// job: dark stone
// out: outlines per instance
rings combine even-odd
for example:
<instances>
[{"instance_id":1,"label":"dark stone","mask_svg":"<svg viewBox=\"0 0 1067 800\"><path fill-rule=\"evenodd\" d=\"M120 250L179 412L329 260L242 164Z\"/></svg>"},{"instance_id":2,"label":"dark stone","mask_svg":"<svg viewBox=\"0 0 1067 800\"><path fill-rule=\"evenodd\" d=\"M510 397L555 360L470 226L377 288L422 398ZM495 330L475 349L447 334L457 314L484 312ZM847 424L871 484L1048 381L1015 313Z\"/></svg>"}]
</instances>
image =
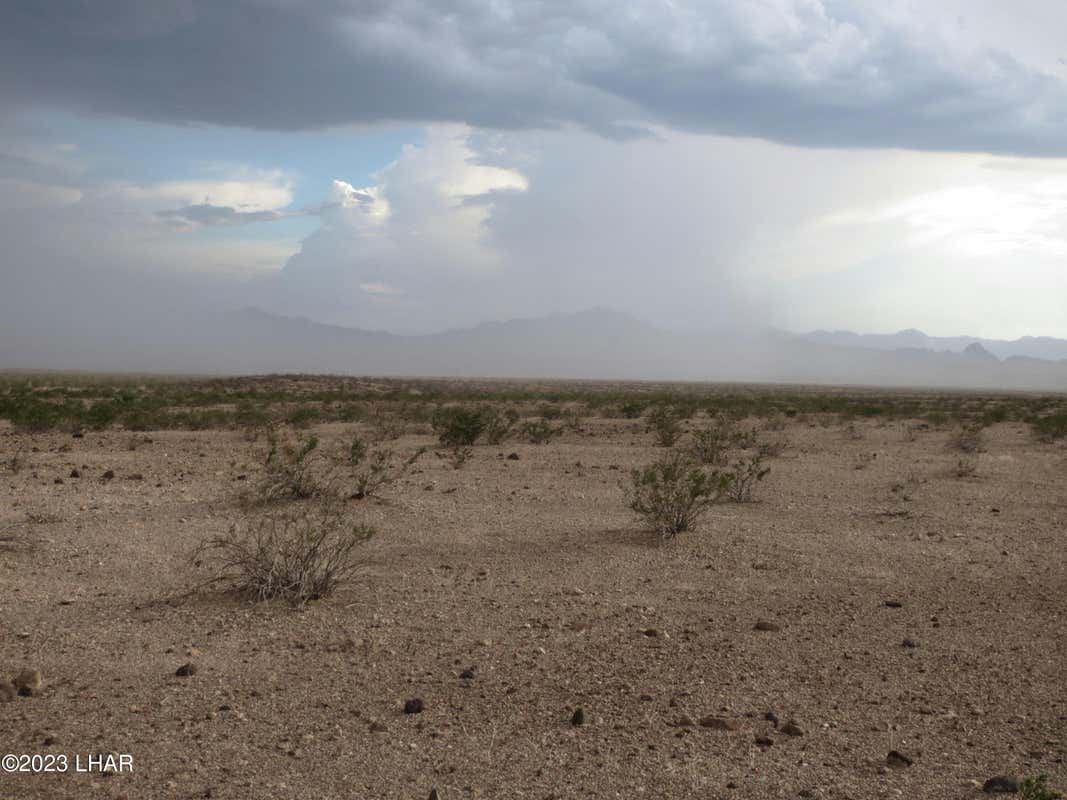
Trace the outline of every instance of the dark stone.
<instances>
[{"instance_id":1,"label":"dark stone","mask_svg":"<svg viewBox=\"0 0 1067 800\"><path fill-rule=\"evenodd\" d=\"M571 726L582 726L585 722L584 710L579 706L574 712L571 718Z\"/></svg>"},{"instance_id":2,"label":"dark stone","mask_svg":"<svg viewBox=\"0 0 1067 800\"><path fill-rule=\"evenodd\" d=\"M403 712L406 714L420 714L424 709L424 701L420 698L414 698L406 701L403 708Z\"/></svg>"},{"instance_id":3,"label":"dark stone","mask_svg":"<svg viewBox=\"0 0 1067 800\"><path fill-rule=\"evenodd\" d=\"M515 452L511 452L507 457L508 460L516 461L520 459L519 453Z\"/></svg>"},{"instance_id":4,"label":"dark stone","mask_svg":"<svg viewBox=\"0 0 1067 800\"><path fill-rule=\"evenodd\" d=\"M113 470L109 469L102 474L102 479L107 480L113 479L115 477L115 473Z\"/></svg>"},{"instance_id":5,"label":"dark stone","mask_svg":"<svg viewBox=\"0 0 1067 800\"><path fill-rule=\"evenodd\" d=\"M760 631L773 632L777 632L781 630L780 626L776 623L760 619L755 624L754 629Z\"/></svg>"},{"instance_id":6,"label":"dark stone","mask_svg":"<svg viewBox=\"0 0 1067 800\"><path fill-rule=\"evenodd\" d=\"M998 775L988 779L983 785L983 791L987 793L1017 793L1019 790L1019 782L1013 777L1002 775Z\"/></svg>"},{"instance_id":7,"label":"dark stone","mask_svg":"<svg viewBox=\"0 0 1067 800\"><path fill-rule=\"evenodd\" d=\"M910 767L913 763L912 759L898 751L893 750L889 752L886 758L886 766L893 768L905 768Z\"/></svg>"},{"instance_id":8,"label":"dark stone","mask_svg":"<svg viewBox=\"0 0 1067 800\"><path fill-rule=\"evenodd\" d=\"M917 642L910 638L905 638L902 643L902 647L910 649L918 648Z\"/></svg>"},{"instance_id":9,"label":"dark stone","mask_svg":"<svg viewBox=\"0 0 1067 800\"><path fill-rule=\"evenodd\" d=\"M182 665L176 670L175 675L179 677L189 677L194 675L199 671L196 665L192 663L187 663Z\"/></svg>"}]
</instances>

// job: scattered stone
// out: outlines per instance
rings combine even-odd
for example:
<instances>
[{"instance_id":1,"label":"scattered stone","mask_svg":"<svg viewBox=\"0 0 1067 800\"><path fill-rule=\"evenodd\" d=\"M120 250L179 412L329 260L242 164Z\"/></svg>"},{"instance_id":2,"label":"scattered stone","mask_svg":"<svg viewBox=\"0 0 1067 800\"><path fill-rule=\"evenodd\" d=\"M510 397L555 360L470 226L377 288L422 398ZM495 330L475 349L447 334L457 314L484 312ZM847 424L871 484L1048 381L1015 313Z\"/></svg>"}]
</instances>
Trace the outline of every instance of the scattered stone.
<instances>
[{"instance_id":1,"label":"scattered stone","mask_svg":"<svg viewBox=\"0 0 1067 800\"><path fill-rule=\"evenodd\" d=\"M476 668L472 666L460 672L459 678L463 680L474 680L477 676Z\"/></svg>"},{"instance_id":2,"label":"scattered stone","mask_svg":"<svg viewBox=\"0 0 1067 800\"><path fill-rule=\"evenodd\" d=\"M56 744L57 740L55 736L51 735L46 735L42 741L42 746L50 747Z\"/></svg>"},{"instance_id":3,"label":"scattered stone","mask_svg":"<svg viewBox=\"0 0 1067 800\"><path fill-rule=\"evenodd\" d=\"M108 469L103 473L102 478L104 480L110 480L115 477L115 473L113 469Z\"/></svg>"},{"instance_id":4,"label":"scattered stone","mask_svg":"<svg viewBox=\"0 0 1067 800\"><path fill-rule=\"evenodd\" d=\"M57 485L63 485L65 481L61 478L58 477L54 479L54 484Z\"/></svg>"},{"instance_id":5,"label":"scattered stone","mask_svg":"<svg viewBox=\"0 0 1067 800\"><path fill-rule=\"evenodd\" d=\"M33 696L38 694L43 686L43 679L40 671L35 669L23 669L13 681L14 686L20 696L27 697Z\"/></svg>"},{"instance_id":6,"label":"scattered stone","mask_svg":"<svg viewBox=\"0 0 1067 800\"><path fill-rule=\"evenodd\" d=\"M386 724L380 721L375 720L370 723L369 728L370 732L375 733L379 733L386 732L388 729Z\"/></svg>"},{"instance_id":7,"label":"scattered stone","mask_svg":"<svg viewBox=\"0 0 1067 800\"><path fill-rule=\"evenodd\" d=\"M898 751L894 750L889 752L886 758L886 765L891 768L901 769L912 766L913 760Z\"/></svg>"},{"instance_id":8,"label":"scattered stone","mask_svg":"<svg viewBox=\"0 0 1067 800\"><path fill-rule=\"evenodd\" d=\"M4 680L0 680L0 702L10 702L15 700L17 696L17 689L10 681Z\"/></svg>"},{"instance_id":9,"label":"scattered stone","mask_svg":"<svg viewBox=\"0 0 1067 800\"><path fill-rule=\"evenodd\" d=\"M79 439L84 438L84 433L81 431L75 431L73 432L72 433L72 438Z\"/></svg>"},{"instance_id":10,"label":"scattered stone","mask_svg":"<svg viewBox=\"0 0 1067 800\"><path fill-rule=\"evenodd\" d=\"M70 478L80 478L80 473L78 469L74 468L75 469L72 469L69 475Z\"/></svg>"},{"instance_id":11,"label":"scattered stone","mask_svg":"<svg viewBox=\"0 0 1067 800\"><path fill-rule=\"evenodd\" d=\"M771 738L764 735L757 735L754 740L756 745L763 747L769 747L773 745L773 741Z\"/></svg>"},{"instance_id":12,"label":"scattered stone","mask_svg":"<svg viewBox=\"0 0 1067 800\"><path fill-rule=\"evenodd\" d=\"M133 473L126 478L131 481L143 481L144 479L143 475L139 473Z\"/></svg>"},{"instance_id":13,"label":"scattered stone","mask_svg":"<svg viewBox=\"0 0 1067 800\"><path fill-rule=\"evenodd\" d=\"M777 715L773 711L769 711L764 714L764 720L771 722L776 729L779 724L779 719Z\"/></svg>"},{"instance_id":14,"label":"scattered stone","mask_svg":"<svg viewBox=\"0 0 1067 800\"><path fill-rule=\"evenodd\" d=\"M773 632L777 632L781 630L780 625L771 621L759 619L754 625L754 629L760 631Z\"/></svg>"},{"instance_id":15,"label":"scattered stone","mask_svg":"<svg viewBox=\"0 0 1067 800\"><path fill-rule=\"evenodd\" d=\"M886 600L884 603L885 607L892 608L901 608L903 604L899 601L895 600Z\"/></svg>"},{"instance_id":16,"label":"scattered stone","mask_svg":"<svg viewBox=\"0 0 1067 800\"><path fill-rule=\"evenodd\" d=\"M508 460L516 461L521 459L517 452L511 452L507 457Z\"/></svg>"},{"instance_id":17,"label":"scattered stone","mask_svg":"<svg viewBox=\"0 0 1067 800\"><path fill-rule=\"evenodd\" d=\"M659 631L655 628L648 628L643 631L643 634L647 637L654 638L659 636Z\"/></svg>"},{"instance_id":18,"label":"scattered stone","mask_svg":"<svg viewBox=\"0 0 1067 800\"><path fill-rule=\"evenodd\" d=\"M694 727L694 722L691 717L687 715L683 715L673 722L673 726L683 728L690 727Z\"/></svg>"},{"instance_id":19,"label":"scattered stone","mask_svg":"<svg viewBox=\"0 0 1067 800\"><path fill-rule=\"evenodd\" d=\"M179 677L189 677L195 675L198 671L198 667L193 663L189 662L182 665L175 670L175 675Z\"/></svg>"},{"instance_id":20,"label":"scattered stone","mask_svg":"<svg viewBox=\"0 0 1067 800\"><path fill-rule=\"evenodd\" d=\"M1019 782L1013 777L1002 775L998 775L990 778L982 785L982 791L988 793L1017 793L1019 790Z\"/></svg>"},{"instance_id":21,"label":"scattered stone","mask_svg":"<svg viewBox=\"0 0 1067 800\"><path fill-rule=\"evenodd\" d=\"M790 719L785 724L781 726L780 731L789 736L796 737L804 735L804 731L795 720Z\"/></svg>"},{"instance_id":22,"label":"scattered stone","mask_svg":"<svg viewBox=\"0 0 1067 800\"><path fill-rule=\"evenodd\" d=\"M580 707L574 711L570 721L572 726L582 726L585 722L585 717L584 710Z\"/></svg>"},{"instance_id":23,"label":"scattered stone","mask_svg":"<svg viewBox=\"0 0 1067 800\"><path fill-rule=\"evenodd\" d=\"M740 729L741 725L739 721L713 716L705 716L699 720L700 726L707 729L725 731L735 731Z\"/></svg>"},{"instance_id":24,"label":"scattered stone","mask_svg":"<svg viewBox=\"0 0 1067 800\"><path fill-rule=\"evenodd\" d=\"M902 643L902 647L910 649L918 648L917 642L910 638L905 638Z\"/></svg>"},{"instance_id":25,"label":"scattered stone","mask_svg":"<svg viewBox=\"0 0 1067 800\"><path fill-rule=\"evenodd\" d=\"M409 715L422 713L424 709L424 701L420 698L413 698L406 701L403 708L403 712Z\"/></svg>"}]
</instances>

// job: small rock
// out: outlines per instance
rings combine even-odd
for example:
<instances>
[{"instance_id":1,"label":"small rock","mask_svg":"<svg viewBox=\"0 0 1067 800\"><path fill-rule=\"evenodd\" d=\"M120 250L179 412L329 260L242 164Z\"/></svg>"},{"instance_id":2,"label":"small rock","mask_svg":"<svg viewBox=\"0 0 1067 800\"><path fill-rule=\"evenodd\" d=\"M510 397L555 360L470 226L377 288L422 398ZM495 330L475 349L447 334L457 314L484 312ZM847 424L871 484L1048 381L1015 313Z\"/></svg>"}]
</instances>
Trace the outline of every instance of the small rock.
<instances>
[{"instance_id":1,"label":"small rock","mask_svg":"<svg viewBox=\"0 0 1067 800\"><path fill-rule=\"evenodd\" d=\"M754 624L754 629L760 631L773 632L777 632L781 630L780 625L770 621L760 619Z\"/></svg>"},{"instance_id":2,"label":"small rock","mask_svg":"<svg viewBox=\"0 0 1067 800\"><path fill-rule=\"evenodd\" d=\"M885 607L892 608L901 608L903 604L897 600L886 600L884 603Z\"/></svg>"},{"instance_id":3,"label":"small rock","mask_svg":"<svg viewBox=\"0 0 1067 800\"><path fill-rule=\"evenodd\" d=\"M54 479L54 484L56 485L60 485L64 484L64 482L62 478L58 477Z\"/></svg>"},{"instance_id":4,"label":"small rock","mask_svg":"<svg viewBox=\"0 0 1067 800\"><path fill-rule=\"evenodd\" d=\"M14 686L20 696L27 697L33 696L39 693L43 685L42 675L40 671L35 669L23 669L13 681Z\"/></svg>"},{"instance_id":5,"label":"small rock","mask_svg":"<svg viewBox=\"0 0 1067 800\"><path fill-rule=\"evenodd\" d=\"M580 707L574 711L570 721L572 726L582 726L585 722L584 710Z\"/></svg>"},{"instance_id":6,"label":"small rock","mask_svg":"<svg viewBox=\"0 0 1067 800\"><path fill-rule=\"evenodd\" d=\"M424 709L424 701L420 698L413 698L406 701L403 708L403 713L410 715L422 713Z\"/></svg>"},{"instance_id":7,"label":"small rock","mask_svg":"<svg viewBox=\"0 0 1067 800\"><path fill-rule=\"evenodd\" d=\"M1019 783L1015 778L1004 775L997 775L986 780L982 787L982 791L988 793L1017 793L1019 790Z\"/></svg>"},{"instance_id":8,"label":"small rock","mask_svg":"<svg viewBox=\"0 0 1067 800\"><path fill-rule=\"evenodd\" d=\"M440 800L440 795L436 787L432 787L429 796L428 800Z\"/></svg>"},{"instance_id":9,"label":"small rock","mask_svg":"<svg viewBox=\"0 0 1067 800\"><path fill-rule=\"evenodd\" d=\"M50 747L56 744L57 740L55 736L51 735L46 735L42 741L42 746Z\"/></svg>"},{"instance_id":10,"label":"small rock","mask_svg":"<svg viewBox=\"0 0 1067 800\"><path fill-rule=\"evenodd\" d=\"M112 469L108 469L103 473L102 478L104 480L109 480L114 478L115 474Z\"/></svg>"},{"instance_id":11,"label":"small rock","mask_svg":"<svg viewBox=\"0 0 1067 800\"><path fill-rule=\"evenodd\" d=\"M369 728L370 732L377 733L386 732L388 729L386 724L380 721L375 720L370 723Z\"/></svg>"},{"instance_id":12,"label":"small rock","mask_svg":"<svg viewBox=\"0 0 1067 800\"><path fill-rule=\"evenodd\" d=\"M776 729L779 724L779 719L777 715L773 711L769 711L764 714L764 720L771 722Z\"/></svg>"},{"instance_id":13,"label":"small rock","mask_svg":"<svg viewBox=\"0 0 1067 800\"><path fill-rule=\"evenodd\" d=\"M4 680L0 680L0 702L10 702L15 700L18 693L16 688L10 681Z\"/></svg>"},{"instance_id":14,"label":"small rock","mask_svg":"<svg viewBox=\"0 0 1067 800\"><path fill-rule=\"evenodd\" d=\"M521 459L517 452L511 452L507 457L508 460L516 461Z\"/></svg>"},{"instance_id":15,"label":"small rock","mask_svg":"<svg viewBox=\"0 0 1067 800\"><path fill-rule=\"evenodd\" d=\"M75 468L76 469L72 469L69 475L70 478L80 478L80 474L79 470Z\"/></svg>"},{"instance_id":16,"label":"small rock","mask_svg":"<svg viewBox=\"0 0 1067 800\"><path fill-rule=\"evenodd\" d=\"M804 735L804 731L795 720L790 719L785 724L781 726L780 731L786 735L796 737Z\"/></svg>"},{"instance_id":17,"label":"small rock","mask_svg":"<svg viewBox=\"0 0 1067 800\"><path fill-rule=\"evenodd\" d=\"M741 728L739 721L713 716L705 716L699 720L700 726L707 729L726 731L735 731Z\"/></svg>"},{"instance_id":18,"label":"small rock","mask_svg":"<svg viewBox=\"0 0 1067 800\"><path fill-rule=\"evenodd\" d=\"M647 637L654 638L659 636L659 631L654 628L648 628L643 631L643 634Z\"/></svg>"},{"instance_id":19,"label":"small rock","mask_svg":"<svg viewBox=\"0 0 1067 800\"><path fill-rule=\"evenodd\" d=\"M131 473L127 478L128 480L133 481L143 481L144 479L143 475L139 473Z\"/></svg>"},{"instance_id":20,"label":"small rock","mask_svg":"<svg viewBox=\"0 0 1067 800\"><path fill-rule=\"evenodd\" d=\"M756 745L763 747L769 747L773 745L773 740L769 737L762 735L757 735L754 740Z\"/></svg>"},{"instance_id":21,"label":"small rock","mask_svg":"<svg viewBox=\"0 0 1067 800\"><path fill-rule=\"evenodd\" d=\"M910 649L918 648L917 642L910 638L905 638L902 643L902 647Z\"/></svg>"},{"instance_id":22,"label":"small rock","mask_svg":"<svg viewBox=\"0 0 1067 800\"><path fill-rule=\"evenodd\" d=\"M193 663L189 662L180 666L175 672L175 675L179 677L189 677L195 675L198 671L197 666Z\"/></svg>"},{"instance_id":23,"label":"small rock","mask_svg":"<svg viewBox=\"0 0 1067 800\"><path fill-rule=\"evenodd\" d=\"M912 759L896 750L894 750L889 752L886 758L886 764L888 767L900 769L910 767L913 763Z\"/></svg>"},{"instance_id":24,"label":"small rock","mask_svg":"<svg viewBox=\"0 0 1067 800\"><path fill-rule=\"evenodd\" d=\"M683 715L675 720L673 724L674 727L693 727L695 723L692 718L687 715Z\"/></svg>"}]
</instances>

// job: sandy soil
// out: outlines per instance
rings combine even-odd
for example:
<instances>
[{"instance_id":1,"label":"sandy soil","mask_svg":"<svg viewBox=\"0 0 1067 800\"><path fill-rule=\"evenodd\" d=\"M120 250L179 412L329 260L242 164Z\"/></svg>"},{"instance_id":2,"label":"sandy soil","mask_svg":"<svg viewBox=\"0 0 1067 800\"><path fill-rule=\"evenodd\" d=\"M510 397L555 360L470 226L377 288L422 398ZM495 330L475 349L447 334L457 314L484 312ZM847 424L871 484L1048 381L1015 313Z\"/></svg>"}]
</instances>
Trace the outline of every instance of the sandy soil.
<instances>
[{"instance_id":1,"label":"sandy soil","mask_svg":"<svg viewBox=\"0 0 1067 800\"><path fill-rule=\"evenodd\" d=\"M131 754L132 774L0 774L0 798L426 798L435 786L441 798L971 798L990 775L1049 773L1061 789L1067 782L1067 532L1067 448L1033 441L1024 425L1000 424L989 430L976 478L958 478L945 431L925 431L909 442L896 424L860 422L855 439L841 428L793 421L778 436L790 441L751 505L718 505L697 530L665 545L641 529L621 500L624 472L659 453L636 420L592 420L549 445L480 446L461 471L431 454L378 501L350 502L352 517L375 524L380 534L361 550L365 568L333 597L296 611L283 604L252 605L217 593L180 597L200 576L186 561L196 542L240 517L234 494L258 475L252 447L237 432L150 432L133 451L124 432L24 435L0 429L5 453L18 441L36 447L19 473L0 475L0 578L0 675L36 667L45 677L41 693L0 704L0 751L47 755ZM317 429L331 447L353 426L328 425ZM433 442L430 436L407 436L396 444L405 449ZM905 754L911 766L887 766L890 750ZM403 714L404 702L423 700L422 714ZM174 675L188 661L199 669L189 677ZM773 622L779 630L755 630L757 620ZM580 707L586 724L571 724Z\"/></svg>"}]
</instances>

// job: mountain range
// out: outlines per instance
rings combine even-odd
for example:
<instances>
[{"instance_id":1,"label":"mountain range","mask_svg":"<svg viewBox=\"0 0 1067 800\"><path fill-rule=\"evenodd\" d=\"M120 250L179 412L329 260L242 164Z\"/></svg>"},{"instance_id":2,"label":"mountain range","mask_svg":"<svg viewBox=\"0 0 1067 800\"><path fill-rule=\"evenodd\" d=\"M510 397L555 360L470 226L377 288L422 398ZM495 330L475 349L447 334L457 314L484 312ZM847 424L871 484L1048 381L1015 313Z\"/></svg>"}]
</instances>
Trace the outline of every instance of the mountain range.
<instances>
[{"instance_id":1,"label":"mountain range","mask_svg":"<svg viewBox=\"0 0 1067 800\"><path fill-rule=\"evenodd\" d=\"M326 373L405 376L530 377L712 381L1067 391L1067 340L1031 336L1009 342L972 337L936 338L911 330L889 335L865 335L839 331L798 334L766 329L735 330L713 333L667 331L625 314L605 309L481 324L471 328L424 335L403 335L328 325L251 308L238 311L206 312L198 316L157 314L131 338L122 324L69 336L39 331L31 336L0 335L0 368L203 374Z\"/></svg>"}]
</instances>

